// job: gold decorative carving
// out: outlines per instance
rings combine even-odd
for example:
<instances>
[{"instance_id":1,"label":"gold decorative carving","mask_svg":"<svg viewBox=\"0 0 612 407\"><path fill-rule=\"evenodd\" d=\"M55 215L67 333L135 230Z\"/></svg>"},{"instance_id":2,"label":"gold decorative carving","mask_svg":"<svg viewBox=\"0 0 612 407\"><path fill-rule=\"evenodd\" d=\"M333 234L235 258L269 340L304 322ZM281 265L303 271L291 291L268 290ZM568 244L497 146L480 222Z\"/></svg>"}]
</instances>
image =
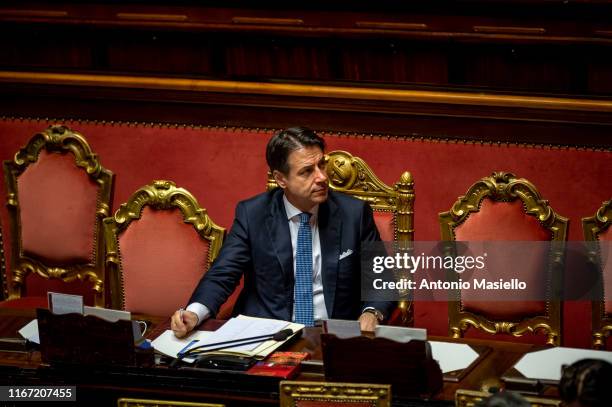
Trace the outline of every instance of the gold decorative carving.
<instances>
[{"instance_id":1,"label":"gold decorative carving","mask_svg":"<svg viewBox=\"0 0 612 407\"><path fill-rule=\"evenodd\" d=\"M344 151L339 150L326 153L325 158L327 163L326 170L329 181L329 187L333 190L338 191L368 202L374 211L391 213L393 217L394 231L394 241L406 244L405 249L410 250L408 242L412 242L414 238L414 201L415 197L413 176L408 172L404 172L396 183L391 187L382 182L362 159ZM408 326L413 323L413 316L412 301L402 301L397 305L402 313L402 323ZM278 187L271 173L268 171L267 190L271 190Z\"/></svg>"},{"instance_id":2,"label":"gold decorative carving","mask_svg":"<svg viewBox=\"0 0 612 407\"><path fill-rule=\"evenodd\" d=\"M295 381L280 381L280 407L295 407L301 401L336 403L343 406L343 403L355 403L366 404L372 407L390 407L391 403L391 385L385 384L343 383L319 382Z\"/></svg>"},{"instance_id":3,"label":"gold decorative carving","mask_svg":"<svg viewBox=\"0 0 612 407\"><path fill-rule=\"evenodd\" d=\"M512 173L494 172L491 176L483 178L471 186L465 195L458 198L450 210L439 214L442 239L448 241L455 241L455 228L467 220L471 213L478 212L482 201L486 198L496 201L510 202L519 199L522 203L526 214L535 217L546 230L550 231L550 241L566 242L568 219L555 213L546 200L542 198L534 185L526 179L518 178ZM552 292L557 292L562 283L564 251L563 244L552 245L548 270L543 270L549 289L545 315L532 317L516 321L492 321L485 317L463 310L459 291L449 302L449 334L455 338L460 338L469 327L479 329L491 334L498 334L502 333L521 336L527 333L543 332L549 345L559 345L561 340L561 306L559 298L552 298Z\"/></svg>"},{"instance_id":4,"label":"gold decorative carving","mask_svg":"<svg viewBox=\"0 0 612 407\"><path fill-rule=\"evenodd\" d=\"M483 401L492 396L492 394L487 392L470 390L458 389L455 394L455 407L474 407L482 405ZM561 400L552 399L540 397L524 397L527 402L529 402L532 407L559 407L563 404Z\"/></svg>"},{"instance_id":5,"label":"gold decorative carving","mask_svg":"<svg viewBox=\"0 0 612 407\"><path fill-rule=\"evenodd\" d=\"M142 399L120 398L117 402L118 407L225 407L225 404L218 404L195 402L176 401L164 400Z\"/></svg>"},{"instance_id":6,"label":"gold decorative carving","mask_svg":"<svg viewBox=\"0 0 612 407\"><path fill-rule=\"evenodd\" d=\"M612 315L605 312L605 299L610 296L605 294L603 285L598 287L600 299L599 301L592 301L592 343L594 348L599 349L605 349L607 338L612 332ZM595 242L599 241L599 235L608 229L612 223L612 200L604 202L594 216L582 218L582 224L585 241L590 242ZM599 281L603 283L605 276L602 260L600 245L597 243L588 243L587 250L587 254L590 265L594 266L600 275Z\"/></svg>"},{"instance_id":7,"label":"gold decorative carving","mask_svg":"<svg viewBox=\"0 0 612 407\"><path fill-rule=\"evenodd\" d=\"M89 281L95 293L95 306L105 306L103 242L100 237L103 217L107 216L111 201L113 174L102 166L83 136L79 133L61 125L53 125L32 137L27 144L16 153L12 161L4 161L5 180L7 187L7 205L9 212L9 221L11 229L11 279L8 283L8 299L18 299L24 294L26 276L30 273L35 273L44 278L51 279L59 279L65 282L80 281ZM93 257L91 262L86 264L67 264L60 266L48 266L41 260L24 255L22 250L18 184L17 179L29 166L37 161L40 153L44 149L51 152L72 153L76 166L83 169L98 186L98 192L96 213L91 213L95 218Z\"/></svg>"},{"instance_id":8,"label":"gold decorative carving","mask_svg":"<svg viewBox=\"0 0 612 407\"><path fill-rule=\"evenodd\" d=\"M2 291L2 295L0 299L1 300L8 298L8 291L6 281L7 276L6 272L6 268L4 248L3 237L3 232L0 224L0 273L0 277L2 288L1 286Z\"/></svg>"},{"instance_id":9,"label":"gold decorative carving","mask_svg":"<svg viewBox=\"0 0 612 407\"><path fill-rule=\"evenodd\" d=\"M185 223L191 224L202 239L209 242L207 265L207 270L219 253L223 240L225 229L215 224L208 215L206 209L201 208L196 198L187 190L176 186L175 182L164 180L155 180L151 184L146 185L134 192L127 202L122 204L112 217L104 218L104 225L106 249L106 264L109 272L111 285L111 297L113 308L123 309L125 302L118 236L125 231L133 220L140 219L145 205L157 209L164 210L177 208L181 211Z\"/></svg>"}]
</instances>

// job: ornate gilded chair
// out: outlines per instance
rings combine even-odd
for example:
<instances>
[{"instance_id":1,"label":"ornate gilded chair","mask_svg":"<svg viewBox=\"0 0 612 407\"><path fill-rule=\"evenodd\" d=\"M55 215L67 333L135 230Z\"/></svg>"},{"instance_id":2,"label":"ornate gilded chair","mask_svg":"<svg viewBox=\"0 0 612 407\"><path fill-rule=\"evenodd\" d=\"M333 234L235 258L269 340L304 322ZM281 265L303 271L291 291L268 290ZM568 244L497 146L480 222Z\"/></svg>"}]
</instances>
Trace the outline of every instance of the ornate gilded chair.
<instances>
[{"instance_id":1,"label":"ornate gilded chair","mask_svg":"<svg viewBox=\"0 0 612 407\"><path fill-rule=\"evenodd\" d=\"M85 295L85 303L105 306L105 285L103 261L102 219L109 214L113 177L112 173L102 167L98 159L82 135L63 126L52 126L44 131L34 135L25 147L19 150L12 161L4 161L4 171L7 190L7 203L9 215L11 251L10 256L10 269L6 279L8 298L1 306L17 307L46 306L46 291L58 291Z\"/></svg>"},{"instance_id":2,"label":"ornate gilded chair","mask_svg":"<svg viewBox=\"0 0 612 407\"><path fill-rule=\"evenodd\" d=\"M393 187L389 187L379 179L362 159L344 151L337 150L330 152L325 155L330 188L368 202L373 209L376 226L383 241L410 242L414 240L414 183L410 172L404 172ZM407 300L398 302L398 312L390 316L389 323L411 326L413 322L413 315L412 302ZM267 189L270 190L279 187L269 171Z\"/></svg>"},{"instance_id":3,"label":"ornate gilded chair","mask_svg":"<svg viewBox=\"0 0 612 407\"><path fill-rule=\"evenodd\" d=\"M472 407L481 406L486 399L492 396L492 394L487 392L470 390L458 389L455 394L455 407ZM530 403L532 407L559 407L563 404L561 400L559 400L541 397L524 397L525 400Z\"/></svg>"},{"instance_id":4,"label":"ornate gilded chair","mask_svg":"<svg viewBox=\"0 0 612 407\"><path fill-rule=\"evenodd\" d=\"M8 298L8 294L7 289L5 278L6 278L6 266L4 252L4 244L2 230L0 226L0 262L1 260L0 269L0 287L2 291L0 294L0 301Z\"/></svg>"},{"instance_id":5,"label":"ornate gilded chair","mask_svg":"<svg viewBox=\"0 0 612 407\"><path fill-rule=\"evenodd\" d=\"M196 402L174 401L164 400L142 399L120 398L117 403L117 407L225 407L225 404L217 404Z\"/></svg>"},{"instance_id":6,"label":"ornate gilded chair","mask_svg":"<svg viewBox=\"0 0 612 407\"><path fill-rule=\"evenodd\" d=\"M555 213L546 200L542 199L535 186L525 179L517 178L511 173L496 172L491 176L483 178L471 186L465 196L460 196L449 212L439 213L442 241L482 242L493 241L548 241L565 242L568 220ZM462 292L455 292L449 303L449 328L451 337L459 338L470 326L492 334L507 334L518 336L538 331L546 334L546 344L559 346L561 339L561 303L557 295L562 284L564 250L561 244L552 244L550 248L538 244L533 245L538 249L528 265L519 269L513 269L511 273L519 273L506 278L521 276L529 281L529 287L534 286L539 293L537 298L531 298L527 301L483 301L461 298Z\"/></svg>"},{"instance_id":7,"label":"ornate gilded chair","mask_svg":"<svg viewBox=\"0 0 612 407\"><path fill-rule=\"evenodd\" d=\"M159 180L140 188L115 212L114 216L104 219L104 227L106 247L106 262L112 293L113 307L151 315L169 315L186 304L194 288L217 256L222 245L224 230L213 222L191 193L169 181Z\"/></svg>"},{"instance_id":8,"label":"ornate gilded chair","mask_svg":"<svg viewBox=\"0 0 612 407\"><path fill-rule=\"evenodd\" d=\"M280 407L287 407L313 406L364 407L391 407L391 385L375 384L353 383L310 382L306 381L280 381Z\"/></svg>"},{"instance_id":9,"label":"ornate gilded chair","mask_svg":"<svg viewBox=\"0 0 612 407\"><path fill-rule=\"evenodd\" d=\"M592 334L593 346L596 348L605 348L607 338L612 331L612 303L609 292L612 292L612 243L601 246L600 244L589 246L589 256L591 263L595 265L601 275L601 280L602 284L599 288L601 301L592 301ZM582 222L585 241L601 241L612 242L612 235L612 200L603 203L594 216L583 218ZM604 293L609 293L605 296L604 297Z\"/></svg>"}]
</instances>

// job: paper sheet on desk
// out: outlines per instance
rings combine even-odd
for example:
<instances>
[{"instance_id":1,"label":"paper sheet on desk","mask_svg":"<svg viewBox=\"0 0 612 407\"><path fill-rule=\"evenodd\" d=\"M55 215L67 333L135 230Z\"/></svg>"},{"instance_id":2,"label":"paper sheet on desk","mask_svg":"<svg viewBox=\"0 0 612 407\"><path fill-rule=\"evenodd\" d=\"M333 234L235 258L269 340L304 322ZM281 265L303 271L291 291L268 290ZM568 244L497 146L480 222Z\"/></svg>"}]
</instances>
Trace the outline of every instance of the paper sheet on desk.
<instances>
[{"instance_id":1,"label":"paper sheet on desk","mask_svg":"<svg viewBox=\"0 0 612 407\"><path fill-rule=\"evenodd\" d=\"M572 348L556 347L555 348L547 349L526 354L513 367L526 377L534 379L557 380L561 380L561 373L562 365L570 365L579 360L588 358L605 360L612 363L612 352L604 351Z\"/></svg>"},{"instance_id":2,"label":"paper sheet on desk","mask_svg":"<svg viewBox=\"0 0 612 407\"><path fill-rule=\"evenodd\" d=\"M433 359L437 360L443 373L447 373L453 371L467 368L472 363L478 358L479 354L468 345L455 343L430 341Z\"/></svg>"},{"instance_id":3,"label":"paper sheet on desk","mask_svg":"<svg viewBox=\"0 0 612 407\"><path fill-rule=\"evenodd\" d=\"M37 319L34 319L24 326L18 332L23 338L31 342L38 344L40 344L38 325Z\"/></svg>"},{"instance_id":4,"label":"paper sheet on desk","mask_svg":"<svg viewBox=\"0 0 612 407\"><path fill-rule=\"evenodd\" d=\"M261 335L272 335L283 329L291 329L294 333L291 337L304 328L304 325L281 320L277 320L240 315L231 319L220 328L214 332L214 336L207 337L205 343L214 343L242 338L248 338ZM214 352L218 354L230 354L249 357L254 357L258 359L262 359L266 357L282 345L285 341L266 340L250 345L240 345Z\"/></svg>"},{"instance_id":5,"label":"paper sheet on desk","mask_svg":"<svg viewBox=\"0 0 612 407\"><path fill-rule=\"evenodd\" d=\"M291 329L295 334L305 327L304 325L285 321L251 317L240 315L229 320L220 328L214 332L206 331L196 331L186 339L177 339L171 331L167 331L152 342L152 346L161 353L174 357L180 352L198 346L217 343L226 341L263 335L274 334L283 329ZM262 359L270 354L286 341L263 340L253 344L235 346L211 352L213 354L231 354Z\"/></svg>"},{"instance_id":6,"label":"paper sheet on desk","mask_svg":"<svg viewBox=\"0 0 612 407\"><path fill-rule=\"evenodd\" d=\"M189 346L189 347L198 346L198 342L213 334L213 331L194 331L188 338L177 338L171 330L167 330L154 340L152 341L151 346L157 351L165 355L176 358L179 352ZM189 358L182 359L191 364L195 359Z\"/></svg>"},{"instance_id":7,"label":"paper sheet on desk","mask_svg":"<svg viewBox=\"0 0 612 407\"><path fill-rule=\"evenodd\" d=\"M241 315L239 317L230 319L220 328L213 332L212 336L208 336L197 346L222 342L232 340L236 340L242 338L254 337L264 335L272 335L285 328L289 325L288 321L248 317ZM265 341L262 340L261 342L245 345L231 347L224 350L235 352L253 351Z\"/></svg>"}]
</instances>

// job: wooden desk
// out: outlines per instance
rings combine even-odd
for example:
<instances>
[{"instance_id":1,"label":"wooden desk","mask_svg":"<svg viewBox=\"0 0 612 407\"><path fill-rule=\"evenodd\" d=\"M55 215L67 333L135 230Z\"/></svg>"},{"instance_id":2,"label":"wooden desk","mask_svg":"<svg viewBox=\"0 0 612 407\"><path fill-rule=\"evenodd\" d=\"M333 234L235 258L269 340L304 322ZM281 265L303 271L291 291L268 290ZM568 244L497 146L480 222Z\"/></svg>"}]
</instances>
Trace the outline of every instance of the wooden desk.
<instances>
[{"instance_id":1,"label":"wooden desk","mask_svg":"<svg viewBox=\"0 0 612 407\"><path fill-rule=\"evenodd\" d=\"M41 363L39 351L26 353L0 352L0 385L27 385L60 384L77 385L77 399L81 402L104 403L116 406L116 398L123 397L221 402L229 406L260 406L278 404L278 378L206 371L188 368L174 369L161 365L151 368L108 366L85 367L73 366L49 366ZM474 368L458 382L445 382L442 391L431 400L404 400L394 399L394 405L400 406L429 405L452 405L457 388L479 390L484 387L503 386L499 378L524 354L534 349L534 345L471 339L464 339L459 342L490 349ZM34 310L12 310L0 308L0 337L18 337L17 331L35 316ZM288 350L309 352L313 360L322 360L319 328L307 328L301 337L290 344ZM143 319L149 322L150 330L146 337L154 338L169 327L168 317L162 318L134 315L134 319ZM324 380L322 373L305 373L298 379L311 380ZM204 329L216 329L224 322L211 320L205 322ZM432 336L431 340L454 342L449 338Z\"/></svg>"}]
</instances>

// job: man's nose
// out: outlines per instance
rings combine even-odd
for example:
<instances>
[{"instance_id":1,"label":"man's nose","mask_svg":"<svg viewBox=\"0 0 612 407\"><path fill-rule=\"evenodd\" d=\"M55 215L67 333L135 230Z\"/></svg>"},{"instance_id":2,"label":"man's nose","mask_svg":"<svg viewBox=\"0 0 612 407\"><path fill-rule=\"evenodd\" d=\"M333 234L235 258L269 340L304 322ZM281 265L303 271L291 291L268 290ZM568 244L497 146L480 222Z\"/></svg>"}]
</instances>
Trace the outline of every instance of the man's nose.
<instances>
[{"instance_id":1,"label":"man's nose","mask_svg":"<svg viewBox=\"0 0 612 407\"><path fill-rule=\"evenodd\" d=\"M321 183L327 183L328 177L325 168L321 168L317 167L316 170L316 182Z\"/></svg>"}]
</instances>

